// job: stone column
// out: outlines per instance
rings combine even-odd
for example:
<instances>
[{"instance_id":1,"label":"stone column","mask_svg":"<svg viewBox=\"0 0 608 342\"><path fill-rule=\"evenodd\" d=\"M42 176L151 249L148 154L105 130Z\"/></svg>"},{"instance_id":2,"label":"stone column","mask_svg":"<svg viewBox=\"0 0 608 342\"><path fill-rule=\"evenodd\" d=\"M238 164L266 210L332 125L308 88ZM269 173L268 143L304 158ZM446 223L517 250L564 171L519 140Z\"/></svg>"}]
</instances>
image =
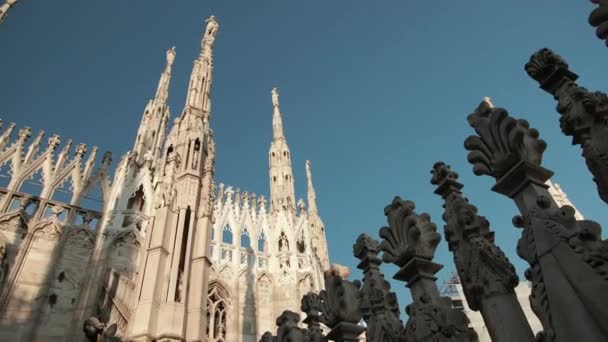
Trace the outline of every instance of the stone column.
<instances>
[{"instance_id":1,"label":"stone column","mask_svg":"<svg viewBox=\"0 0 608 342\"><path fill-rule=\"evenodd\" d=\"M468 320L462 311L452 309L449 298L440 297L435 275L443 266L432 261L437 246L440 241L440 236L436 231L436 225L430 221L430 217L427 213L418 214L414 211L415 207L413 202L396 197L384 210L387 217L389 226L380 229L380 236L383 240L380 247L383 252L383 261L393 263L400 268L393 278L406 282L412 294L413 303L406 308L409 318L400 340L423 341L473 341L468 328Z\"/></svg>"},{"instance_id":2,"label":"stone column","mask_svg":"<svg viewBox=\"0 0 608 342\"><path fill-rule=\"evenodd\" d=\"M606 242L601 239L601 226L593 221L576 221L573 208L568 206L558 207L548 192L546 182L553 173L541 166L542 155L547 144L539 138L538 131L529 127L528 121L511 118L505 109L495 107L486 99L467 119L477 134L466 139L465 146L470 152L468 159L474 166L474 173L489 175L497 180L492 190L513 199L522 215L515 217L513 221L516 226L523 229L518 245L518 254L530 264L530 268L525 272L526 278L532 282L531 306L539 318L544 328L542 339L555 342L570 341L608 341L608 327L605 323L608 319L608 280L605 276L608 271L608 250Z\"/></svg>"},{"instance_id":3,"label":"stone column","mask_svg":"<svg viewBox=\"0 0 608 342\"><path fill-rule=\"evenodd\" d=\"M445 228L445 237L454 256L454 260L469 307L475 311L480 311L493 342L521 341L534 342L535 339L526 317L517 299L514 289L520 283L514 267L499 248L494 243L494 233L489 230L489 222L482 216L477 215L477 208L469 203L462 195L461 190L463 185L457 181L458 174L452 171L449 166L442 162L438 162L433 166L431 183L439 186L435 192L445 200L443 218L446 223Z\"/></svg>"}]
</instances>

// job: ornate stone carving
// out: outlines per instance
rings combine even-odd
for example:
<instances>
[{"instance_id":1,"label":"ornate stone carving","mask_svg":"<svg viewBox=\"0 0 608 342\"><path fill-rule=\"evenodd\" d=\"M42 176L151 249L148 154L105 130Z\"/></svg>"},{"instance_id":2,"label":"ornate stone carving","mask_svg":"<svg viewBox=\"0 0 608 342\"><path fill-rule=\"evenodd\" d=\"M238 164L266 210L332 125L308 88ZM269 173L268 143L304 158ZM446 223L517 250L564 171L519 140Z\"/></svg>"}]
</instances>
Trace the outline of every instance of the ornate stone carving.
<instances>
[{"instance_id":1,"label":"ornate stone carving","mask_svg":"<svg viewBox=\"0 0 608 342\"><path fill-rule=\"evenodd\" d=\"M457 269L469 307L474 310L480 310L483 299L498 294L513 293L513 289L518 285L519 281L514 268L502 251L494 243L494 233L489 230L489 223L486 218L477 214L477 208L469 203L467 199L463 198L460 190L463 186L457 181L458 174L452 171L449 166L442 162L437 162L433 167L431 183L439 187L435 192L445 200L443 218L446 223L445 228L445 235L449 248L454 254L454 259Z\"/></svg>"},{"instance_id":2,"label":"ornate stone carving","mask_svg":"<svg viewBox=\"0 0 608 342\"><path fill-rule=\"evenodd\" d=\"M525 68L530 77L539 82L541 88L551 94L557 101L557 110L560 114L560 126L563 133L568 136L573 136L572 144L581 146L583 155L589 170L592 174L596 183L600 197L608 204L608 96L601 92L591 92L584 88L577 85L576 80L578 76L569 70L568 64L559 56L548 49L541 49L531 56L530 61L526 64Z\"/></svg>"},{"instance_id":3,"label":"ornate stone carving","mask_svg":"<svg viewBox=\"0 0 608 342\"><path fill-rule=\"evenodd\" d=\"M393 278L406 282L414 300L414 305L409 307L410 316L400 340L413 341L431 341L435 342L452 341L474 341L468 333L466 316L446 303L446 298L440 297L434 276L443 266L432 261L440 236L436 231L436 225L431 222L429 215L425 213L417 214L414 210L415 206L413 202L403 200L397 196L384 210L389 226L380 229L380 235L383 239L380 247L383 252L383 261L392 262L401 268ZM384 295L381 290L374 290L371 305L376 307L381 305Z\"/></svg>"},{"instance_id":4,"label":"ornate stone carving","mask_svg":"<svg viewBox=\"0 0 608 342\"><path fill-rule=\"evenodd\" d=\"M404 266L407 263L414 257L418 257L430 260L433 258L435 250L441 238L437 232L435 224L430 221L430 216L425 213L419 215L414 212L415 206L413 202L404 200L397 196L393 200L391 204L384 209L385 214L388 218L389 227L384 227L380 229L379 235L383 240L380 246L383 252L383 261L393 263L400 267Z\"/></svg>"},{"instance_id":5,"label":"ornate stone carving","mask_svg":"<svg viewBox=\"0 0 608 342\"><path fill-rule=\"evenodd\" d=\"M546 143L539 138L539 134L537 130L529 127L528 121L522 120L516 120L510 117L505 109L499 108L494 108L489 100L484 99L474 112L467 117L468 121L478 134L478 136L470 136L464 141L465 148L469 150L468 159L473 166L473 170L476 175L489 175L498 179L505 175L514 165L520 162L526 162L540 164L542 160L542 154L546 148Z\"/></svg>"},{"instance_id":6,"label":"ornate stone carving","mask_svg":"<svg viewBox=\"0 0 608 342\"><path fill-rule=\"evenodd\" d=\"M535 340L531 329L515 295L514 289L519 283L515 269L503 253L494 243L494 233L489 230L489 223L486 218L477 214L477 208L469 203L467 199L462 196L461 190L463 185L458 182L458 174L451 170L449 166L442 162L438 162L433 166L431 183L438 186L435 192L445 200L443 218L446 223L444 230L449 249L453 252L456 267L468 305L473 310L481 312L492 340L498 342L506 342L515 340L532 342ZM495 307L503 307L497 311Z\"/></svg>"},{"instance_id":7,"label":"ornate stone carving","mask_svg":"<svg viewBox=\"0 0 608 342\"><path fill-rule=\"evenodd\" d=\"M608 1L604 0L591 0L599 6L593 10L590 15L588 20L590 25L596 28L596 34L599 39L607 41L605 42L608 47Z\"/></svg>"},{"instance_id":8,"label":"ornate stone carving","mask_svg":"<svg viewBox=\"0 0 608 342\"><path fill-rule=\"evenodd\" d=\"M514 223L519 227L524 228L522 236L518 243L517 253L531 265L525 273L526 278L534 284L530 298L532 307L544 326L544 337L546 341L567 341L578 336L584 340L597 341L608 339L608 328L602 322L608 318L608 310L602 303L608 303L608 242L601 239L601 226L595 222L587 220L575 221L573 208L569 206L558 208L552 206L548 197L539 196L537 203L538 207L521 216L514 217ZM576 322L567 317L577 317Z\"/></svg>"},{"instance_id":9,"label":"ornate stone carving","mask_svg":"<svg viewBox=\"0 0 608 342\"><path fill-rule=\"evenodd\" d=\"M302 297L301 306L301 310L306 313L306 317L303 322L308 325L308 334L310 342L324 342L325 338L322 332L321 325L320 327L322 304L321 299L319 295L313 292L309 292Z\"/></svg>"},{"instance_id":10,"label":"ornate stone carving","mask_svg":"<svg viewBox=\"0 0 608 342\"><path fill-rule=\"evenodd\" d=\"M409 316L402 339L402 341L431 342L463 342L476 341L476 337L474 333L469 332L468 326L468 320L466 316L462 311L451 309L449 297L443 298L443 303L439 304L434 304L428 296L423 296L414 300L413 303L407 306L406 312Z\"/></svg>"},{"instance_id":11,"label":"ornate stone carving","mask_svg":"<svg viewBox=\"0 0 608 342\"><path fill-rule=\"evenodd\" d=\"M36 236L43 239L52 241L57 240L60 238L63 232L63 227L51 221L45 221L40 228L36 229Z\"/></svg>"},{"instance_id":12,"label":"ornate stone carving","mask_svg":"<svg viewBox=\"0 0 608 342\"><path fill-rule=\"evenodd\" d=\"M366 234L362 234L358 238L356 242L353 246L353 250L355 257L361 260L358 268L364 271L363 285L361 289L361 311L363 318L367 324L366 338L371 341L398 341L403 326L399 316L399 309L396 294L390 291L390 284L384 279L384 275L380 272L379 268L382 262L378 255L380 250L378 242Z\"/></svg>"},{"instance_id":13,"label":"ornate stone carving","mask_svg":"<svg viewBox=\"0 0 608 342\"><path fill-rule=\"evenodd\" d=\"M538 132L533 132L525 126L521 135L529 135L530 139L521 139L516 150L517 163L511 163L511 168L504 170L505 174L498 180L494 190L513 198L523 216L513 219L516 225L523 228L522 236L518 243L518 254L530 264L530 269L526 271L526 278L533 283L531 299L532 307L544 326L543 341L602 341L608 339L608 327L601 322L608 320L608 309L598 303L608 303L607 263L599 260L608 260L608 249L605 242L600 239L601 226L591 221L576 221L573 209L568 206L558 207L552 199L544 183L553 173L540 165L541 154L539 148ZM504 118L506 111L490 108L485 118L486 125L473 125L480 136L478 140L491 141L502 128L501 122L514 119ZM531 74L543 78L542 73L555 72L562 63L553 55L544 50L546 56L538 59L552 62L545 65L537 61L534 67L527 67ZM494 144L476 144L476 148L483 148L486 155L496 155L501 147ZM487 174L497 178L502 173L495 170L502 165L487 163ZM536 157L530 160L523 151L527 151ZM502 121L493 118L493 116L503 117Z\"/></svg>"},{"instance_id":14,"label":"ornate stone carving","mask_svg":"<svg viewBox=\"0 0 608 342\"><path fill-rule=\"evenodd\" d=\"M322 301L321 311L322 311L321 321L331 329L327 338L339 341L356 341L364 329L358 324L362 317L360 310L360 300L361 296L360 289L361 285L359 281L350 282L337 275L333 275L329 271L325 273L325 290L321 291L319 295Z\"/></svg>"}]
</instances>

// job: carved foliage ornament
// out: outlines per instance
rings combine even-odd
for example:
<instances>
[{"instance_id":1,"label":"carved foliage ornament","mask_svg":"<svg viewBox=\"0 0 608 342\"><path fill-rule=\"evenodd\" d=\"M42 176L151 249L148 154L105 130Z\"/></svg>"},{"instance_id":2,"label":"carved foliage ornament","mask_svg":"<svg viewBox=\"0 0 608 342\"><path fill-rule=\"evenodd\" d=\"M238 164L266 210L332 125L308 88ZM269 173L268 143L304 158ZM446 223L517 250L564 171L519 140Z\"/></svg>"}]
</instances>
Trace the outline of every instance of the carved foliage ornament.
<instances>
[{"instance_id":1,"label":"carved foliage ornament","mask_svg":"<svg viewBox=\"0 0 608 342\"><path fill-rule=\"evenodd\" d=\"M409 341L432 342L468 342L474 340L469 332L468 325L468 319L462 311L450 308L450 299L446 297L442 298L444 301L443 305L432 304L429 298L424 296L420 298L415 299L413 303L407 306L406 311L409 316L405 329L404 335L402 340Z\"/></svg>"},{"instance_id":2,"label":"carved foliage ornament","mask_svg":"<svg viewBox=\"0 0 608 342\"><path fill-rule=\"evenodd\" d=\"M598 7L593 10L590 15L588 20L590 25L596 28L596 34L599 39L607 41L605 42L608 47L608 1L604 0L592 0L592 2L598 4Z\"/></svg>"},{"instance_id":3,"label":"carved foliage ornament","mask_svg":"<svg viewBox=\"0 0 608 342\"><path fill-rule=\"evenodd\" d=\"M429 260L433 258L435 250L440 240L440 236L436 231L436 226L430 221L430 217L427 213L418 214L414 212L415 207L414 202L403 200L399 197L395 197L391 204L385 207L384 211L388 221L389 227L382 227L379 233L383 240L380 246L383 252L383 261L393 263L400 267L402 267L415 256Z\"/></svg>"},{"instance_id":4,"label":"carved foliage ornament","mask_svg":"<svg viewBox=\"0 0 608 342\"><path fill-rule=\"evenodd\" d=\"M325 283L326 289L319 294L323 304L321 308L322 313L321 320L324 324L331 328L343 322L357 324L362 318L360 311L360 292L359 290L361 285L359 281L350 282L337 275L332 275L328 272L325 273Z\"/></svg>"},{"instance_id":5,"label":"carved foliage ornament","mask_svg":"<svg viewBox=\"0 0 608 342\"><path fill-rule=\"evenodd\" d=\"M568 65L563 59L552 51L546 48L538 51L532 55L525 68L530 77L538 81L543 89L554 96L558 103L557 110L560 114L560 126L563 133L573 138L572 143L580 145L588 168L593 175L601 198L608 204L608 96L601 92L591 92L576 84L577 75L569 70Z\"/></svg>"},{"instance_id":6,"label":"carved foliage ornament","mask_svg":"<svg viewBox=\"0 0 608 342\"><path fill-rule=\"evenodd\" d=\"M468 161L473 164L473 170L476 175L488 175L498 179L505 175L516 164L523 161L540 165L543 153L547 146L545 142L539 138L539 134L537 130L529 127L528 121L522 120L517 120L509 116L507 110L500 108L494 108L489 101L483 101L472 114L468 115L468 123L473 127L477 134L467 138L464 144L465 148L470 151L468 155Z\"/></svg>"},{"instance_id":7,"label":"carved foliage ornament","mask_svg":"<svg viewBox=\"0 0 608 342\"><path fill-rule=\"evenodd\" d=\"M494 243L494 233L489 230L489 223L486 218L477 214L477 208L469 203L460 193L461 184L457 182L458 174L451 170L449 166L442 162L434 164L431 183L438 186L436 193L442 196L445 201L443 218L446 223L444 227L445 236L450 250L454 253L454 259L468 304L474 310L480 310L482 299L498 294L513 293L513 289L519 282L514 268L502 251Z\"/></svg>"}]
</instances>

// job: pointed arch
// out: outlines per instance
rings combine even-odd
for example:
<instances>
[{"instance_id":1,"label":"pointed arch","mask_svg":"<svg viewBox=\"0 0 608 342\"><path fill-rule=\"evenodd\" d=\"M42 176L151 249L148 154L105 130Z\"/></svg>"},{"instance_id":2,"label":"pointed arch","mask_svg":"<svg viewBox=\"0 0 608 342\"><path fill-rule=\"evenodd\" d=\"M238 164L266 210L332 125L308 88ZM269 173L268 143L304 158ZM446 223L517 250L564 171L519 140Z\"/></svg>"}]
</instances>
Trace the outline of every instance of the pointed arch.
<instances>
[{"instance_id":1,"label":"pointed arch","mask_svg":"<svg viewBox=\"0 0 608 342\"><path fill-rule=\"evenodd\" d=\"M245 248L251 248L251 240L249 231L247 227L245 225L241 231L240 242L240 247Z\"/></svg>"},{"instance_id":2,"label":"pointed arch","mask_svg":"<svg viewBox=\"0 0 608 342\"><path fill-rule=\"evenodd\" d=\"M207 309L206 307L207 316L206 333L207 341L212 342L225 342L227 339L227 333L230 327L228 326L230 310L230 296L226 288L216 281L212 281L208 286Z\"/></svg>"},{"instance_id":3,"label":"pointed arch","mask_svg":"<svg viewBox=\"0 0 608 342\"><path fill-rule=\"evenodd\" d=\"M222 241L220 242L227 244L232 244L233 242L233 231L231 226L228 222L222 229Z\"/></svg>"},{"instance_id":4,"label":"pointed arch","mask_svg":"<svg viewBox=\"0 0 608 342\"><path fill-rule=\"evenodd\" d=\"M265 253L268 252L268 247L267 238L264 230L262 229L259 234L258 236L257 245L257 251Z\"/></svg>"},{"instance_id":5,"label":"pointed arch","mask_svg":"<svg viewBox=\"0 0 608 342\"><path fill-rule=\"evenodd\" d=\"M306 251L306 245L304 233L304 230L300 230L299 234L297 235L296 244L296 248L298 252L299 253L304 254Z\"/></svg>"}]
</instances>

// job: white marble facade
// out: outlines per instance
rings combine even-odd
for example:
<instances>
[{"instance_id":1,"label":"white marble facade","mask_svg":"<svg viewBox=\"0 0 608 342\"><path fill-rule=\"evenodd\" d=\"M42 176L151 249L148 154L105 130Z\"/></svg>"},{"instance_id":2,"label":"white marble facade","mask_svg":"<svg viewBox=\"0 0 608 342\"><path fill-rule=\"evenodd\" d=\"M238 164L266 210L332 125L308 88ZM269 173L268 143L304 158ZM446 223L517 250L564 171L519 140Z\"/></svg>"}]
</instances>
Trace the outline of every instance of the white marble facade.
<instances>
[{"instance_id":1,"label":"white marble facade","mask_svg":"<svg viewBox=\"0 0 608 342\"><path fill-rule=\"evenodd\" d=\"M73 149L69 140L62 145L58 136L52 134L44 147L44 131L32 138L30 128L20 129L14 139L16 124L11 124L0 133L0 341L78 341L83 339L82 322L93 315L117 327L120 334L131 341L257 341L266 330L276 330L275 319L284 309L299 311L301 296L309 291L317 291L323 287L323 271L329 267L325 229L317 208L310 163L306 162L307 186L307 204L302 199L296 202L291 157L284 132L276 88L271 93L273 138L269 153L269 199L216 183L215 168L215 147L211 127L212 50L219 25L213 16L207 20L199 55L194 62L183 111L171 121L167 102L175 49L169 49L155 95L145 106L132 150L123 156L112 175L110 171L111 153L105 153L101 161L96 161L97 149L80 144Z\"/></svg>"}]
</instances>

